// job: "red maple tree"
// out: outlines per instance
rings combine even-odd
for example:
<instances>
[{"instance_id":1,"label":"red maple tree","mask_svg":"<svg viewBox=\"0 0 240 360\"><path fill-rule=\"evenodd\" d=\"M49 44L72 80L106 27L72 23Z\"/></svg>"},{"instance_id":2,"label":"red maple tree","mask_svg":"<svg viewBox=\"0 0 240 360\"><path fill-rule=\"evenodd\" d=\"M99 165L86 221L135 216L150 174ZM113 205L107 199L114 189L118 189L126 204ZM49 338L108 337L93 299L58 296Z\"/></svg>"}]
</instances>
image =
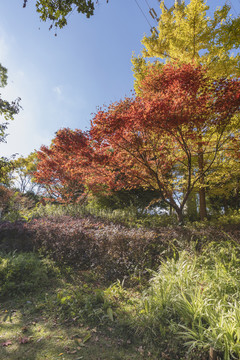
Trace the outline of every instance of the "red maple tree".
<instances>
[{"instance_id":1,"label":"red maple tree","mask_svg":"<svg viewBox=\"0 0 240 360\"><path fill-rule=\"evenodd\" d=\"M102 166L105 155L101 156L100 152L96 152L88 132L83 132L79 129L73 130L65 128L58 131L50 146L42 146L37 153L38 161L37 170L34 174L34 178L36 182L43 184L47 192L47 197L59 202L83 202L89 192L97 192L103 190L106 176L108 175L106 171L102 171Z\"/></svg>"},{"instance_id":2,"label":"red maple tree","mask_svg":"<svg viewBox=\"0 0 240 360\"><path fill-rule=\"evenodd\" d=\"M80 130L61 129L57 133L50 146L51 147L43 146L37 154L38 158L38 163L37 170L34 175L36 181L44 185L48 193L52 199L63 201L76 201L83 194L84 190L85 169L89 164L91 160L91 155L89 151L88 140L87 134L84 133Z\"/></svg>"},{"instance_id":3,"label":"red maple tree","mask_svg":"<svg viewBox=\"0 0 240 360\"><path fill-rule=\"evenodd\" d=\"M233 135L232 126L239 126L236 115L240 109L240 79L211 79L202 67L191 64L180 66L176 65L166 65L161 70L153 65L148 69L148 73L140 85L141 95L111 104L108 108L99 111L92 120L90 132L84 132L77 130L63 129L58 131L50 147L43 146L38 153L39 163L35 177L37 181L44 184L53 198L68 201L78 201L82 195L91 191L98 192L108 189L115 190L140 188L158 191L159 198L175 210L178 216L179 222L183 222L183 210L189 196L193 189L203 187L204 179L210 171L216 170L213 165L219 153L223 153L225 144Z\"/></svg>"},{"instance_id":4,"label":"red maple tree","mask_svg":"<svg viewBox=\"0 0 240 360\"><path fill-rule=\"evenodd\" d=\"M106 110L99 111L93 119L90 132L91 136L96 142L99 151L112 154L106 158L106 166L111 167L112 171L108 183L110 187L116 189L125 188L129 189L139 187L157 190L160 198L173 208L178 215L179 221L183 222L183 210L190 193L197 186L201 186L204 178L211 169L219 151L223 151L223 146L231 134L228 129L233 117L240 110L240 81L236 79L223 79L217 80L209 78L202 67L191 64L179 66L175 65L165 65L162 70L153 65L149 70L141 84L141 95L131 99L127 99L110 105Z\"/></svg>"}]
</instances>

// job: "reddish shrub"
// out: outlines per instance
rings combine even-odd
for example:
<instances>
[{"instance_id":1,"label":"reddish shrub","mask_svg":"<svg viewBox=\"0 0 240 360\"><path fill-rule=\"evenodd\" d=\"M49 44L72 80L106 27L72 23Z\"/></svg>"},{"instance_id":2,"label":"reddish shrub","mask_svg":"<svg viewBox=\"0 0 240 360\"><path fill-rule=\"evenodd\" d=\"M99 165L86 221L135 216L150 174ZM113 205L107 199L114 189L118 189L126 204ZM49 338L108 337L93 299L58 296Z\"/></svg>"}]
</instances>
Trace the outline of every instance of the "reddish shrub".
<instances>
[{"instance_id":1,"label":"reddish shrub","mask_svg":"<svg viewBox=\"0 0 240 360\"><path fill-rule=\"evenodd\" d=\"M86 269L95 268L102 271L107 278L111 279L121 278L137 269L144 272L147 268L156 269L160 263L161 259L166 256L171 256L174 247L189 249L194 245L199 251L205 242L214 241L229 240L229 236L237 241L239 237L239 228L237 227L233 230L227 229L225 231L211 227L202 229L193 229L177 227L173 228L162 228L153 230L145 229L130 229L120 225L105 223L90 217L78 219L66 216L57 218L48 218L36 219L28 223L21 222L9 223L10 222L0 223L0 249L8 251L16 250L27 251L31 251L36 248L46 254L50 254L52 258L58 262L70 265L80 269Z\"/></svg>"},{"instance_id":2,"label":"reddish shrub","mask_svg":"<svg viewBox=\"0 0 240 360\"><path fill-rule=\"evenodd\" d=\"M73 219L69 217L62 217L61 219L55 220L43 219L34 221L28 225L34 234L34 243L37 248L41 248L46 252L50 253L55 260L73 265L82 269L91 268L101 268L108 278L112 278L121 277L131 272L137 267L141 270L154 267L159 263L159 256L166 248L166 244L163 237L155 231L140 229L129 229L119 225L108 224L94 220L90 218L77 219Z\"/></svg>"},{"instance_id":3,"label":"reddish shrub","mask_svg":"<svg viewBox=\"0 0 240 360\"><path fill-rule=\"evenodd\" d=\"M5 221L0 223L0 250L8 252L13 251L33 251L34 247L33 236L29 228L29 224L23 221L19 221L13 222Z\"/></svg>"}]
</instances>

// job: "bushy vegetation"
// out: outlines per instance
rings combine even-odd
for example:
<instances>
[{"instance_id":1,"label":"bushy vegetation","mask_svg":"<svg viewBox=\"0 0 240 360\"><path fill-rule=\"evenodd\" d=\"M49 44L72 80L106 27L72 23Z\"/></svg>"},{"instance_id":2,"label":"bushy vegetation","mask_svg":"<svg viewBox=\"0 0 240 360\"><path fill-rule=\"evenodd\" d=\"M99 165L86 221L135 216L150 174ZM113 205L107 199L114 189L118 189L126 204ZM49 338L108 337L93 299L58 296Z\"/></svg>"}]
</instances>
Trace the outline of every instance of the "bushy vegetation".
<instances>
[{"instance_id":1,"label":"bushy vegetation","mask_svg":"<svg viewBox=\"0 0 240 360\"><path fill-rule=\"evenodd\" d=\"M164 258L173 256L174 251L188 248L192 246L199 250L205 243L216 240L226 241L230 236L237 241L239 225L235 224L234 228L226 226L221 228L198 223L183 227L177 226L171 227L160 227L151 229L131 227L126 227L120 224L103 221L99 217L85 216L75 218L68 216L56 216L36 219L29 222L22 221L14 222L1 222L0 227L0 249L7 251L21 250L30 251L37 249L44 255L49 255L58 263L70 265L81 270L96 269L104 275L106 279L112 280L121 279L135 272L146 273L148 269L156 270Z\"/></svg>"},{"instance_id":2,"label":"bushy vegetation","mask_svg":"<svg viewBox=\"0 0 240 360\"><path fill-rule=\"evenodd\" d=\"M0 186L0 214L2 220L15 221L22 219L26 219L26 215L31 213L38 205L38 196L31 192L22 193L13 189L8 188L4 186Z\"/></svg>"},{"instance_id":3,"label":"bushy vegetation","mask_svg":"<svg viewBox=\"0 0 240 360\"><path fill-rule=\"evenodd\" d=\"M143 54L132 60L135 79L135 95L102 108L95 114L88 131L66 128L58 130L49 146L42 146L39 151L15 160L0 158L0 307L0 359L15 360L97 359L202 360L240 360L240 228L239 159L240 93L238 41L239 18L231 18L228 4L216 10L211 20L207 13L209 8L203 0L192 0L187 6L178 2L168 10L162 2L157 31L154 27L152 35L143 39ZM43 20L49 18L60 28L66 25L66 16L71 9L71 0L58 2L39 0L37 6ZM0 125L0 142L5 142L7 123L19 110L19 99L14 102L0 101L0 110L6 122ZM92 15L94 1L88 1L88 6L79 7L76 11ZM7 71L0 63L0 87L7 84ZM23 344L28 346L27 350L21 348ZM152 18L155 10L150 8ZM150 57L156 61L146 61Z\"/></svg>"},{"instance_id":4,"label":"bushy vegetation","mask_svg":"<svg viewBox=\"0 0 240 360\"><path fill-rule=\"evenodd\" d=\"M149 228L170 227L178 225L176 214L170 214L166 212L158 213L156 209L151 209L151 211L141 211L139 212L137 207L133 206L117 208L113 208L110 206L100 206L99 203L91 202L84 204L58 204L48 203L44 205L31 197L31 194L27 194L21 197L19 194L12 195L8 203L8 207L3 211L2 220L11 222L24 220L29 221L41 218L58 218L62 216L69 216L74 218L91 217L97 218L101 221L109 222L126 226L138 228L140 227ZM186 225L191 227L204 228L209 225L214 226L237 225L240 223L240 210L229 209L227 213L222 214L218 213L202 221L189 221L186 215Z\"/></svg>"},{"instance_id":5,"label":"bushy vegetation","mask_svg":"<svg viewBox=\"0 0 240 360\"><path fill-rule=\"evenodd\" d=\"M70 265L82 270L87 269L97 269L101 272L110 280L127 276L135 271L146 272L146 268L156 268L159 264L160 258L162 253L171 252L171 237L166 230L160 231L143 229L129 228L119 225L109 223L90 217L86 217L75 219L68 216L60 216L62 217L37 219L30 222L6 222L0 224L0 247L6 251L12 251L15 249L24 249L30 251L37 248L41 253L50 255L58 263ZM167 236L170 242L167 242Z\"/></svg>"},{"instance_id":6,"label":"bushy vegetation","mask_svg":"<svg viewBox=\"0 0 240 360\"><path fill-rule=\"evenodd\" d=\"M37 209L45 212L45 217L33 217L31 221L21 220L15 222L5 221L0 223L0 248L2 252L0 267L1 293L4 299L14 294L19 297L34 294L45 288L44 297L38 300L35 311L39 311L63 323L67 321L101 327L101 329L114 328L125 342L140 343L144 350L141 355L153 360L164 358L172 360L182 359L207 359L210 347L223 360L239 358L240 339L239 330L240 299L239 292L240 284L239 279L240 257L238 213L233 214L235 220L225 221L220 228L218 223L197 222L181 226L156 227L152 228L126 226L120 221L113 222L96 216L78 212L79 206L48 206L44 210L42 206ZM46 290L50 283L51 291ZM147 357L148 352L153 355Z\"/></svg>"},{"instance_id":7,"label":"bushy vegetation","mask_svg":"<svg viewBox=\"0 0 240 360\"><path fill-rule=\"evenodd\" d=\"M53 265L52 261L45 259L40 259L36 254L32 253L21 253L3 254L3 252L0 256L0 293L2 298L8 296L13 296L27 294L43 288L49 283L49 278L56 276L57 272L57 268Z\"/></svg>"},{"instance_id":8,"label":"bushy vegetation","mask_svg":"<svg viewBox=\"0 0 240 360\"><path fill-rule=\"evenodd\" d=\"M61 216L81 217L86 216L93 216L103 220L120 224L131 227L155 227L173 225L177 225L177 220L176 216L163 213L160 215L153 211L150 213L143 211L139 212L137 206L131 206L119 208L113 208L110 206L100 206L99 203L90 202L83 205L77 204L56 204L48 203L44 205L41 203L36 203L35 205L26 207L19 205L19 210L14 209L3 214L2 219L6 221L11 221L24 220L29 221L33 219L44 218L42 217L55 218Z\"/></svg>"}]
</instances>

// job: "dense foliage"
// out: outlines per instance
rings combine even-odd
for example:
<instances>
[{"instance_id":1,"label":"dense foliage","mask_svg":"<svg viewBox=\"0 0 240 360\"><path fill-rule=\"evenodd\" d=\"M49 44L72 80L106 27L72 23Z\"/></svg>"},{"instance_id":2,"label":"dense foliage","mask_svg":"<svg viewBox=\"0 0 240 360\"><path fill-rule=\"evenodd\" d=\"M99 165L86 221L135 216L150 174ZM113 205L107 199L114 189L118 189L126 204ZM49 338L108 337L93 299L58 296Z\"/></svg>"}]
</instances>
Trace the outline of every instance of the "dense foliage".
<instances>
[{"instance_id":1,"label":"dense foliage","mask_svg":"<svg viewBox=\"0 0 240 360\"><path fill-rule=\"evenodd\" d=\"M5 300L14 293L14 297L33 293L35 311L54 318L55 323L61 321L73 323L86 323L96 327L109 327L125 333L127 341L141 341L141 354L148 348L148 359L155 359L161 356L171 359L199 359L206 360L210 349L222 359L227 360L238 356L239 348L238 322L239 276L239 225L221 227L169 227L153 230L128 228L89 217L75 219L66 217L44 218L30 222L1 222L0 227L0 287ZM52 282L52 289L38 299L39 285L42 289ZM59 282L59 266L62 273L72 274L64 284ZM41 258L29 252L35 250L41 252ZM49 258L55 259L57 266Z\"/></svg>"},{"instance_id":2,"label":"dense foliage","mask_svg":"<svg viewBox=\"0 0 240 360\"><path fill-rule=\"evenodd\" d=\"M50 254L53 259L62 264L68 264L79 269L97 269L109 279L123 278L135 271L145 273L148 268L152 269L157 268L163 258L172 256L175 248L188 247L192 240L198 250L207 241L219 240L226 241L230 235L237 241L238 237L238 225L223 228L223 230L213 227L200 229L175 227L171 228L164 227L153 230L144 228L128 228L122 225L112 223L95 218L91 216L74 219L68 216L56 216L54 217L42 218L33 220L29 222L18 221L13 223L9 222L2 222L0 225L0 249L6 251L22 250L27 251L31 251L35 248L40 250L45 254Z\"/></svg>"},{"instance_id":3,"label":"dense foliage","mask_svg":"<svg viewBox=\"0 0 240 360\"><path fill-rule=\"evenodd\" d=\"M0 358L16 358L17 338L22 331L30 335L19 338L19 359L23 357L20 346L33 342L34 354L27 353L30 360L39 356L51 359L62 356L70 358L79 352L90 359L97 359L92 349L99 341L100 329L109 335L123 333L116 343L127 350L115 358L194 360L231 360L240 358L240 298L239 287L240 245L239 241L240 227L239 127L240 115L239 40L239 19L230 19L227 5L215 12L213 20L206 17L207 7L203 0L191 0L188 6L177 4L168 10L161 4L162 13L157 31L142 40L145 47L142 56L133 60L136 79L136 96L111 104L94 115L89 132L66 128L58 131L50 146L42 146L38 152L11 162L0 159L0 191L0 288L3 318L1 324L7 332L17 311L24 320L26 305L35 317L15 335L20 322L14 324L14 336L5 339L5 331L0 348ZM62 27L67 24L67 18L74 9L89 16L93 14L94 1L73 0L65 1L38 0L36 5L42 20L50 19L55 26ZM45 320L51 331L64 323L68 325L67 336L72 349L64 344L64 352L60 352L56 340L54 351L48 356L38 348L44 337L39 334L39 323ZM19 109L18 101L11 103L0 99L0 113L5 121L12 119ZM6 69L0 65L0 85L6 85L7 75ZM0 142L5 141L7 122L0 125ZM164 59L167 64L146 62L146 57L154 57ZM87 333L83 339L78 339L81 329L85 324ZM70 327L77 325L77 334L69 335ZM212 215L211 221L206 221L207 211ZM89 351L84 347L87 341L91 341ZM34 302L27 300L25 295L34 297ZM21 302L18 310L12 302ZM11 311L5 310L5 306L10 303ZM98 345L102 352L108 346ZM15 350L7 350L14 342ZM108 353L106 359L116 357ZM12 183L17 189L7 188ZM31 326L38 323L35 332ZM230 50L237 50L231 57ZM49 326L50 318L54 326ZM200 218L201 222L192 222ZM131 356L129 350L132 343Z\"/></svg>"},{"instance_id":4,"label":"dense foliage","mask_svg":"<svg viewBox=\"0 0 240 360\"><path fill-rule=\"evenodd\" d=\"M54 276L55 269L51 261L40 259L37 255L33 253L5 254L1 253L0 256L0 288L1 298L10 296L23 294L35 291L40 288L47 286L50 276Z\"/></svg>"},{"instance_id":5,"label":"dense foliage","mask_svg":"<svg viewBox=\"0 0 240 360\"><path fill-rule=\"evenodd\" d=\"M202 0L191 0L188 4L176 2L175 6L169 8L165 6L164 2L161 2L160 7L161 11L156 32L153 32L151 36L145 36L142 40L143 48L142 53L138 56L134 55L132 60L135 79L135 91L140 92L138 84L144 77L146 70L151 63L153 58L160 68L165 64L178 61L180 63L190 63L193 61L197 64L205 65L210 75L217 77L228 76L239 76L240 72L240 56L239 52L240 38L240 18L232 16L230 12L231 8L227 2L222 8L218 7L214 13L212 19L209 15L209 7L206 1Z\"/></svg>"},{"instance_id":6,"label":"dense foliage","mask_svg":"<svg viewBox=\"0 0 240 360\"><path fill-rule=\"evenodd\" d=\"M8 124L9 120L13 120L14 116L19 112L20 106L19 104L20 98L19 98L14 101L10 102L6 100L2 99L1 94L0 95L0 143L6 142ZM4 183L9 186L9 179L8 174L12 169L12 165L6 157L0 156L0 183ZM0 64L0 88L7 86L7 69Z\"/></svg>"},{"instance_id":7,"label":"dense foliage","mask_svg":"<svg viewBox=\"0 0 240 360\"><path fill-rule=\"evenodd\" d=\"M162 1L160 6L161 12L158 22L157 30L153 32L151 36L144 36L142 43L144 47L142 53L138 57L134 56L132 60L134 76L136 80L134 86L137 93L141 93L140 84L146 75L147 71L153 60L157 67L162 68L165 64L177 62L181 64L193 63L205 66L208 74L214 78L231 77L239 77L240 73L239 35L240 23L240 18L231 16L229 4L225 4L222 8L218 7L211 18L209 15L209 7L204 0L191 0L188 4L176 2L175 5L169 8ZM199 197L199 213L201 219L207 218L208 202L208 197L214 198L214 192L213 187L217 187L217 196L221 198L220 203L227 209L230 198L239 196L238 185L239 179L236 170L235 163L232 164L230 159L230 163L225 161L217 164L218 174L214 173L214 175L206 180L202 175L199 188L194 197ZM199 162L203 164L204 160L199 156ZM194 218L194 212L190 215ZM239 208L239 201L237 201Z\"/></svg>"},{"instance_id":8,"label":"dense foliage","mask_svg":"<svg viewBox=\"0 0 240 360\"><path fill-rule=\"evenodd\" d=\"M67 200L72 202L79 201L84 192L84 185L86 182L86 178L90 176L89 171L94 153L94 149L90 145L90 140L87 134L79 130L62 129L58 131L50 147L42 146L40 151L37 154L38 158L37 171L34 175L36 181L44 185L47 190L49 196L56 200Z\"/></svg>"},{"instance_id":9,"label":"dense foliage","mask_svg":"<svg viewBox=\"0 0 240 360\"><path fill-rule=\"evenodd\" d=\"M35 176L36 180L46 186L53 198L65 201L81 201L88 193L137 189L142 189L155 191L157 201L162 200L176 211L180 222L183 222L183 210L191 193L204 185L210 174L212 179L223 169L226 158L230 159L233 168L238 169L240 86L240 80L223 78L215 79L209 76L202 66L174 64L160 69L154 65L148 68L148 73L141 83L141 95L112 104L105 110L100 110L95 116L89 133L78 130L63 129L58 132L50 147L43 146L38 153L38 167ZM210 191L214 188L214 182L208 184Z\"/></svg>"},{"instance_id":10,"label":"dense foliage","mask_svg":"<svg viewBox=\"0 0 240 360\"><path fill-rule=\"evenodd\" d=\"M212 356L225 360L239 358L240 354L239 349L240 342L239 329L239 259L239 246L231 242L221 243L217 242L209 245L205 248L202 254L195 254L184 251L179 253L177 258L168 260L162 264L151 280L151 284L142 303L143 309L139 317L143 327L140 331L150 332L153 337L157 339L162 336L175 336L184 341L189 353L195 353L196 358L201 358L201 349L205 351L212 348ZM206 355L202 358L206 359Z\"/></svg>"},{"instance_id":11,"label":"dense foliage","mask_svg":"<svg viewBox=\"0 0 240 360\"><path fill-rule=\"evenodd\" d=\"M76 10L79 13L86 15L87 18L91 17L94 13L95 7L99 0L93 1L95 0L60 0L56 1L44 0L39 0L35 2L37 11L40 15L41 20L46 21L48 20L52 22L50 29L54 26L60 28L64 27L67 23L67 20L71 13ZM28 0L23 0L23 7L26 7ZM105 1L108 3L108 0Z\"/></svg>"}]
</instances>

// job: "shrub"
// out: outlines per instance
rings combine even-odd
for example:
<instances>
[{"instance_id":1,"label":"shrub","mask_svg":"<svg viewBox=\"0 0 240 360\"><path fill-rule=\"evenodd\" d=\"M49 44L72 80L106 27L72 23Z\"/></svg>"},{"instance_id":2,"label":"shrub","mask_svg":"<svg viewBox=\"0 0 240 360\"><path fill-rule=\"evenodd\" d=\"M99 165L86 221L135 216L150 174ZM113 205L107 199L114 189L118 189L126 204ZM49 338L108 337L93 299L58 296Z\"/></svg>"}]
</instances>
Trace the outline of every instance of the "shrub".
<instances>
[{"instance_id":1,"label":"shrub","mask_svg":"<svg viewBox=\"0 0 240 360\"><path fill-rule=\"evenodd\" d=\"M19 222L12 223L8 222L0 223L0 249L7 251L21 250L28 251L35 249L39 250L44 254L48 254L59 263L72 265L80 269L97 269L102 271L108 280L115 280L123 277L135 271L140 272L146 271L146 268L156 268L160 263L162 252L170 253L172 248L169 230L152 230L128 228L121 225L106 223L92 217L87 217L75 219L67 216L60 216L62 217L37 219L27 222ZM170 234L176 236L174 229Z\"/></svg>"},{"instance_id":2,"label":"shrub","mask_svg":"<svg viewBox=\"0 0 240 360\"><path fill-rule=\"evenodd\" d=\"M34 238L29 226L29 224L24 221L18 221L12 222L7 221L3 222L0 222L0 251L7 252L14 252L12 251L25 252L25 251L29 252L34 250Z\"/></svg>"},{"instance_id":3,"label":"shrub","mask_svg":"<svg viewBox=\"0 0 240 360\"><path fill-rule=\"evenodd\" d=\"M69 216L57 216L59 217L35 219L30 222L17 222L13 223L7 222L0 223L0 249L6 251L32 251L36 249L45 254L49 254L57 263L67 264L82 270L94 269L102 272L107 279L115 281L134 273L147 273L147 269L156 270L164 258L170 257L180 249L185 249L190 252L194 250L200 251L204 244L217 240L226 241L231 237L239 241L239 226L236 225L234 229L223 229L211 227L180 227L148 229L144 228L129 228L122 225L105 222L90 216L82 218L73 218Z\"/></svg>"},{"instance_id":4,"label":"shrub","mask_svg":"<svg viewBox=\"0 0 240 360\"><path fill-rule=\"evenodd\" d=\"M13 191L15 190L5 188L2 186L0 186L0 207L2 211L2 219L6 221L16 221L22 219L24 219L26 213L30 213L32 210L36 205L36 200L32 194L28 193L24 194L18 191Z\"/></svg>"},{"instance_id":5,"label":"shrub","mask_svg":"<svg viewBox=\"0 0 240 360\"><path fill-rule=\"evenodd\" d=\"M32 292L40 288L45 287L48 283L49 278L56 275L57 271L55 267L51 261L46 259L40 259L36 254L32 253L15 253L11 254L0 254L0 292L1 296L9 296L19 294L23 294L27 293Z\"/></svg>"},{"instance_id":6,"label":"shrub","mask_svg":"<svg viewBox=\"0 0 240 360\"><path fill-rule=\"evenodd\" d=\"M75 218L79 218L93 216L102 221L106 221L117 224L121 224L130 227L146 227L150 228L162 226L176 225L178 223L176 215L168 215L167 213L157 214L153 211L149 213L143 209L140 213L137 208L133 206L130 206L126 208L117 208L111 209L110 207L98 206L95 202L90 202L86 205L74 204L53 204L49 203L45 205L38 203L33 207L21 207L21 211L11 212L7 214L3 219L11 221L22 219L29 220L40 218L56 218L64 216L70 216Z\"/></svg>"},{"instance_id":7,"label":"shrub","mask_svg":"<svg viewBox=\"0 0 240 360\"><path fill-rule=\"evenodd\" d=\"M34 221L27 226L31 230L35 246L40 249L45 253L49 253L57 261L61 263L67 263L81 269L97 269L103 272L106 277L110 280L118 278L122 278L137 269L140 271L145 271L146 267L151 268L158 266L160 259L160 255L167 247L164 237L154 231L141 229L129 229L120 225L104 223L96 220L90 217L81 219L73 219L69 217L62 217L57 219L42 219Z\"/></svg>"}]
</instances>

